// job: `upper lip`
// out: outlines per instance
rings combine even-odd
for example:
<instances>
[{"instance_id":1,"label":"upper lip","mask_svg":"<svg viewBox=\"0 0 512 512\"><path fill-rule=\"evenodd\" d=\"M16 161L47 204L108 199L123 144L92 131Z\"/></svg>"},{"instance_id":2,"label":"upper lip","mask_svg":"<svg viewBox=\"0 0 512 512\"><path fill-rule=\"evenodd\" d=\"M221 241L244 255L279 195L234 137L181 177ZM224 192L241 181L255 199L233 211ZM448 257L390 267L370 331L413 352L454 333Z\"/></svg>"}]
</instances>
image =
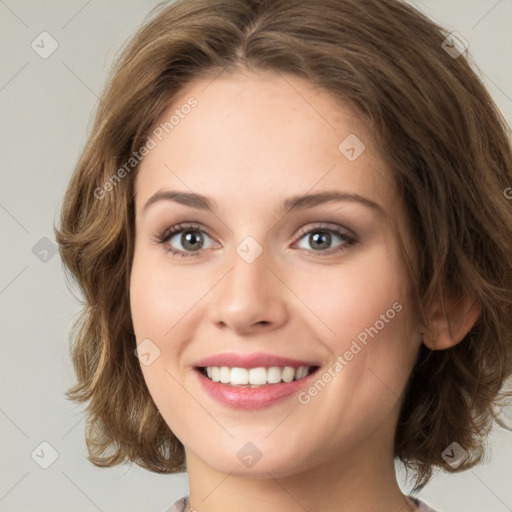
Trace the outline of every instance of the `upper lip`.
<instances>
[{"instance_id":1,"label":"upper lip","mask_svg":"<svg viewBox=\"0 0 512 512\"><path fill-rule=\"evenodd\" d=\"M286 357L279 356L268 353L253 353L249 354L231 353L223 353L204 358L194 363L194 367L235 367L247 369L261 367L273 367L271 366L283 367L287 366L297 368L303 366L319 366L318 362L307 361L303 361Z\"/></svg>"}]
</instances>

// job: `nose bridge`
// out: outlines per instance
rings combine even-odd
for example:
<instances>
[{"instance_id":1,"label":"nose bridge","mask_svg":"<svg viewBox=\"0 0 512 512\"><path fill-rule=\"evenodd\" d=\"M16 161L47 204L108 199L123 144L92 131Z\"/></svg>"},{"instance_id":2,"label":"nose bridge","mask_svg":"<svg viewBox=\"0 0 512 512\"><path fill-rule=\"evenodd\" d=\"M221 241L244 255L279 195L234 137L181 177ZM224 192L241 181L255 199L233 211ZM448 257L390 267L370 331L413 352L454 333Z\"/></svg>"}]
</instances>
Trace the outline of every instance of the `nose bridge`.
<instances>
[{"instance_id":1,"label":"nose bridge","mask_svg":"<svg viewBox=\"0 0 512 512\"><path fill-rule=\"evenodd\" d=\"M227 288L235 292L240 292L244 297L247 293L247 300L251 297L255 300L257 295L261 296L266 294L266 289L269 280L273 277L272 273L268 267L270 262L269 259L268 249L264 249L262 245L252 236L247 236L234 248L234 252L230 261L230 265L231 271L227 277L228 283Z\"/></svg>"},{"instance_id":2,"label":"nose bridge","mask_svg":"<svg viewBox=\"0 0 512 512\"><path fill-rule=\"evenodd\" d=\"M285 320L286 310L282 287L271 269L271 260L267 251L253 236L247 236L236 246L229 263L230 270L217 288L216 297L212 309L213 320L227 325L238 330L248 329L257 324L280 324Z\"/></svg>"}]
</instances>

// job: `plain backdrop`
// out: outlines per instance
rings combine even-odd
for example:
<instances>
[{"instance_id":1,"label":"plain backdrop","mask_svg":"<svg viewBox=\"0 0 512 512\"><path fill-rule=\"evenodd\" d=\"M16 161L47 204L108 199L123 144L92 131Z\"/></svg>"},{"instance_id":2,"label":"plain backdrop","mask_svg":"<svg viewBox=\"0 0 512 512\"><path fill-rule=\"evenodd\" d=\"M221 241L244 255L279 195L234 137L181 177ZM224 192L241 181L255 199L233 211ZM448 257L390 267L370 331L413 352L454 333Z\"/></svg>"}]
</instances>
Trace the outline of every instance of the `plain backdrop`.
<instances>
[{"instance_id":1,"label":"plain backdrop","mask_svg":"<svg viewBox=\"0 0 512 512\"><path fill-rule=\"evenodd\" d=\"M26 1L0 0L0 43L1 173L0 206L1 243L0 310L1 317L0 396L0 511L91 511L158 512L188 492L186 475L156 475L132 465L106 469L97 468L87 461L81 407L68 401L63 394L75 381L69 355L68 332L80 305L68 290L52 233L65 189L91 127L92 115L114 57L158 2L151 0L123 1L75 0ZM480 75L510 125L512 118L512 0L415 0L415 6L449 30L458 32L469 44L468 51ZM441 512L512 512L512 434L496 427L490 438L488 463L457 475L438 474L419 496ZM50 56L43 54L59 45ZM504 412L512 420L510 410Z\"/></svg>"}]
</instances>

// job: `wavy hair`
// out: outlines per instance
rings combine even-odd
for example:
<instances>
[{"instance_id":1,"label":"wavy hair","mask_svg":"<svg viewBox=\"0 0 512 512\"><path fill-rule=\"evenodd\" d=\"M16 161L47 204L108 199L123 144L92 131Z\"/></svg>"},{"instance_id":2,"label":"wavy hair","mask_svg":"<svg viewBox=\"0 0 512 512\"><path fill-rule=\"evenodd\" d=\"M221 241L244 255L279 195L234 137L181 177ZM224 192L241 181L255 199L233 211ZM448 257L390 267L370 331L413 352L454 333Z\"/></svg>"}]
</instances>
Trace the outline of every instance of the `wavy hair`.
<instances>
[{"instance_id":1,"label":"wavy hair","mask_svg":"<svg viewBox=\"0 0 512 512\"><path fill-rule=\"evenodd\" d=\"M402 1L394 0L182 0L157 7L118 56L97 109L91 132L64 197L59 228L55 230L62 261L83 295L83 309L72 330L72 356L78 382L66 393L70 399L87 404L86 437L90 461L99 466L109 466L129 460L153 472L172 473L186 470L184 449L158 411L145 384L138 359L134 355L135 344L130 313L129 284L134 245L134 181L138 166L112 185L108 193L98 193L144 143L151 129L183 88L194 79L240 69L267 70L300 76L350 106L370 128L404 203L413 235L414 254L403 261L426 325L430 325L427 310L443 290L479 298L483 309L476 323L461 342L446 350L431 350L422 344L405 392L395 438L395 456L415 473L416 490L426 484L437 466L448 471L462 471L480 462L485 452L483 442L495 420L500 423L497 407L508 395L503 389L512 369L512 159L509 127L466 57L450 55L444 48L448 31ZM460 467L452 468L443 461L442 452L456 440L470 455Z\"/></svg>"}]
</instances>

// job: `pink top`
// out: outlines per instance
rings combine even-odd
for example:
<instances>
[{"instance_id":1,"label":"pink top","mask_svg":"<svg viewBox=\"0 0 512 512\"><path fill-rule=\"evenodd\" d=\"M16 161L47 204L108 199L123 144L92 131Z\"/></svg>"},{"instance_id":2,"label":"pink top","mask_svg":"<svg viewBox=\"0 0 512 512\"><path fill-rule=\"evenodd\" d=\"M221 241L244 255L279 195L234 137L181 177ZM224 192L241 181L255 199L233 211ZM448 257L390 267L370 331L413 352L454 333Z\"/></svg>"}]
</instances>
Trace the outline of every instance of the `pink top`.
<instances>
[{"instance_id":1,"label":"pink top","mask_svg":"<svg viewBox=\"0 0 512 512\"><path fill-rule=\"evenodd\" d=\"M185 512L188 504L188 495L180 499L173 504L163 512ZM418 512L437 512L434 510L418 499L411 496L409 496L410 501L415 504L418 508Z\"/></svg>"}]
</instances>

